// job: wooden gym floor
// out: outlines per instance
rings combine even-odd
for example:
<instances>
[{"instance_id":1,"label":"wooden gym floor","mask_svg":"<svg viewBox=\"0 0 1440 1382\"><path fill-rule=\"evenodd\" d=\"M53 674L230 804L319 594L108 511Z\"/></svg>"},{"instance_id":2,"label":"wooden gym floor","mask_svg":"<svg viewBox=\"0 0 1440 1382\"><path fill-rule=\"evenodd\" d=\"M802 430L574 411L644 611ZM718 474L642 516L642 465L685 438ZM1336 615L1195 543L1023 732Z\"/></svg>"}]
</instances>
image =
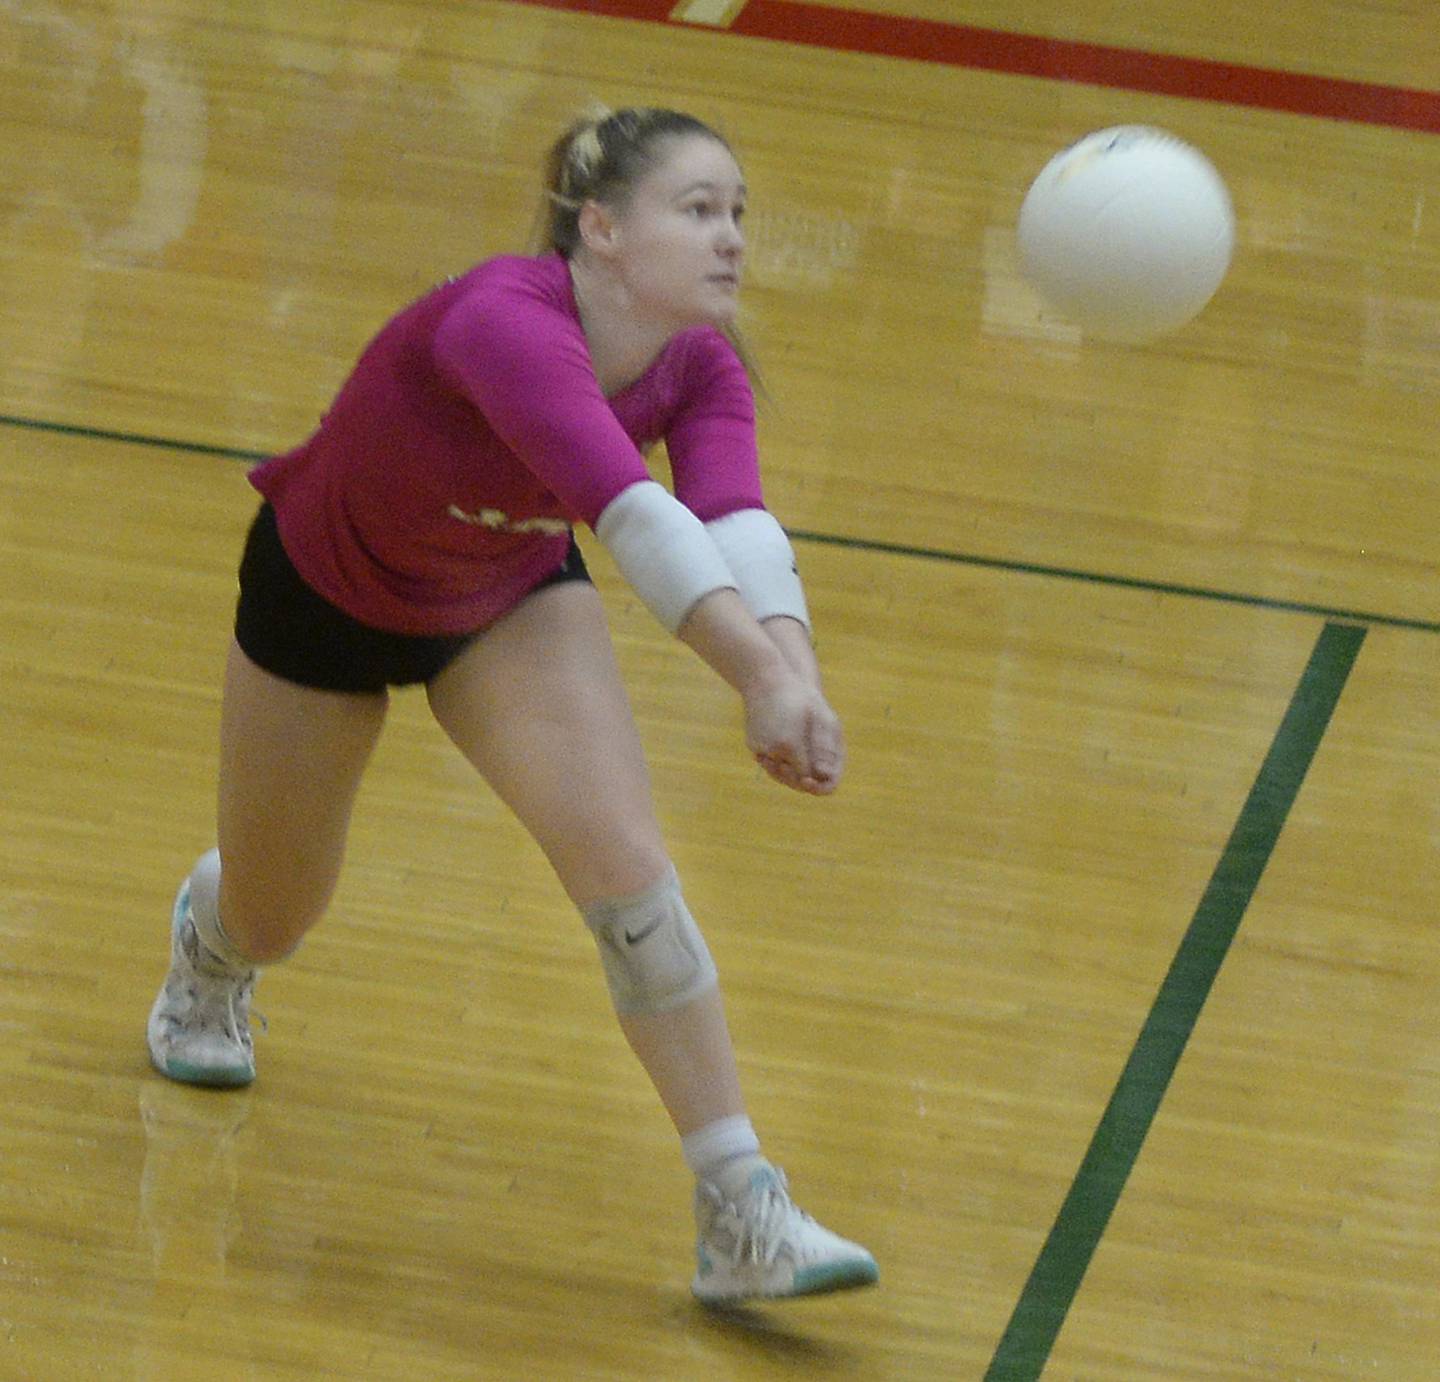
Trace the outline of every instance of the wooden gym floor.
<instances>
[{"instance_id":1,"label":"wooden gym floor","mask_svg":"<svg viewBox=\"0 0 1440 1382\"><path fill-rule=\"evenodd\" d=\"M1435 848L1440 841L1440 483L1434 423L1440 380L1440 15L1423 0L1148 4L877 0L850 11L783 0L569 0L560 4L0 0L0 1379L1023 1379L1434 1379L1440 1368L1440 959ZM883 1282L866 1294L714 1318L691 1305L688 1181L662 1113L614 1027L590 943L534 849L405 694L368 778L334 915L258 989L260 1082L228 1095L173 1087L149 1071L142 1042L176 882L211 837L217 699L239 541L253 509L244 463L303 438L371 329L435 280L526 239L542 146L589 97L691 108L732 135L753 190L747 324L771 393L763 431L771 505L795 534L852 770L833 801L789 798L746 765L731 698L647 619L593 548L674 855L721 966L754 1118L805 1205L877 1252ZM1041 310L1014 272L1013 219L1028 181L1053 151L1094 127L1160 123L1205 149L1232 186L1240 228L1234 269L1211 307L1184 333L1144 350L1093 345Z\"/></svg>"}]
</instances>

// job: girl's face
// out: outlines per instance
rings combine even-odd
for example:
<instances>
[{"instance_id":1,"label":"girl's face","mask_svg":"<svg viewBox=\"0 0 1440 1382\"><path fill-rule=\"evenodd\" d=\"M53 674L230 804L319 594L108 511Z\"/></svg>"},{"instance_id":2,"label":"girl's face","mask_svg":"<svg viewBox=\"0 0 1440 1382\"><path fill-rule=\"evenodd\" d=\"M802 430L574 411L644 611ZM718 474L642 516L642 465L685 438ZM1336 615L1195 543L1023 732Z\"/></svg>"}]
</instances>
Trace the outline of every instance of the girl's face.
<instances>
[{"instance_id":1,"label":"girl's face","mask_svg":"<svg viewBox=\"0 0 1440 1382\"><path fill-rule=\"evenodd\" d=\"M727 325L735 316L744 242L740 227L747 192L738 166L727 148L712 138L697 134L670 138L661 145L659 162L633 187L626 203L602 212L608 237L599 244L623 283L632 307L675 331L698 324Z\"/></svg>"}]
</instances>

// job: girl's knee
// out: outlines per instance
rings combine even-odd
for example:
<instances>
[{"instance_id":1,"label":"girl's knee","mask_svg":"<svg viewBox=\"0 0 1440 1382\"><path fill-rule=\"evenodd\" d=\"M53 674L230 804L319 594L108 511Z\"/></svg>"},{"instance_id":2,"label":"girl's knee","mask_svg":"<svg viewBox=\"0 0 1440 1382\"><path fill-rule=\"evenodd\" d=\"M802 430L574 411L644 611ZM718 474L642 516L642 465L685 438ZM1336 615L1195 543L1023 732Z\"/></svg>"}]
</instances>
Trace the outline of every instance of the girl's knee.
<instances>
[{"instance_id":1,"label":"girl's knee","mask_svg":"<svg viewBox=\"0 0 1440 1382\"><path fill-rule=\"evenodd\" d=\"M615 838L600 845L581 846L569 862L557 864L562 882L573 899L582 907L599 900L627 896L645 891L673 872L673 865L662 843L643 834L628 838Z\"/></svg>"}]
</instances>

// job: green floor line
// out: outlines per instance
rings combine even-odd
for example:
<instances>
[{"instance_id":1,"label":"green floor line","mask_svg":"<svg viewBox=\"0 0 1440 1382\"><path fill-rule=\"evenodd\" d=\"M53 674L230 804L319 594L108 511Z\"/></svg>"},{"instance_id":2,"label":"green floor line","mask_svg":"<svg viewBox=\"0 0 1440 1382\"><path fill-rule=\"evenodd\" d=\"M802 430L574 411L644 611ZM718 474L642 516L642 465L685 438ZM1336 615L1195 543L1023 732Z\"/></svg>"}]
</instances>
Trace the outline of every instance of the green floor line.
<instances>
[{"instance_id":1,"label":"green floor line","mask_svg":"<svg viewBox=\"0 0 1440 1382\"><path fill-rule=\"evenodd\" d=\"M1226 846L985 1375L987 1382L1032 1382L1040 1376L1254 892L1339 699L1367 630L1330 622L1322 632Z\"/></svg>"},{"instance_id":2,"label":"green floor line","mask_svg":"<svg viewBox=\"0 0 1440 1382\"><path fill-rule=\"evenodd\" d=\"M1032 575L1243 606L1251 608L1431 633L1440 633L1440 622L1409 617L1273 598L1247 593L1132 577L1068 567L904 545L878 540L847 537L789 528L789 535L797 541L948 563L1026 575Z\"/></svg>"},{"instance_id":3,"label":"green floor line","mask_svg":"<svg viewBox=\"0 0 1440 1382\"><path fill-rule=\"evenodd\" d=\"M257 462L266 458L264 453L204 443L69 424L27 418L0 414L0 426L93 440L108 441L219 457L249 462Z\"/></svg>"},{"instance_id":4,"label":"green floor line","mask_svg":"<svg viewBox=\"0 0 1440 1382\"><path fill-rule=\"evenodd\" d=\"M1339 608L1263 596L1065 567L790 528L790 536L797 542L1037 576L1224 603L1252 608L1440 634L1440 622L1384 613ZM251 463L267 459L267 453L203 443L143 435L0 414L0 426L196 453Z\"/></svg>"}]
</instances>

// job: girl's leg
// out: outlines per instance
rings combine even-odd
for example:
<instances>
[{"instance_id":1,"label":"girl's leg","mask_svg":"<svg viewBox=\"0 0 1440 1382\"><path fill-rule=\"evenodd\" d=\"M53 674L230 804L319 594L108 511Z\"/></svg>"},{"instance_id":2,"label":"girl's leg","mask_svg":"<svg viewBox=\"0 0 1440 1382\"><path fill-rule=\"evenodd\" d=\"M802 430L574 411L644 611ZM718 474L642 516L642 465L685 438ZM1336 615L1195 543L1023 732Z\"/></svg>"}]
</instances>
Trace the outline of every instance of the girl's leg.
<instances>
[{"instance_id":1,"label":"girl's leg","mask_svg":"<svg viewBox=\"0 0 1440 1382\"><path fill-rule=\"evenodd\" d=\"M287 956L325 911L338 879L355 795L382 728L387 695L329 692L300 686L265 672L232 643L227 670L222 715L218 818L219 850L223 862L218 903L224 935L239 955L258 965Z\"/></svg>"},{"instance_id":2,"label":"girl's leg","mask_svg":"<svg viewBox=\"0 0 1440 1382\"><path fill-rule=\"evenodd\" d=\"M703 950L677 892L654 815L642 750L613 656L599 595L588 584L572 583L543 588L490 630L430 685L430 702L441 725L534 835L587 920L631 916L635 925L616 923L626 942L648 936L658 915L687 941L672 954ZM868 1284L878 1275L869 1252L821 1227L790 1201L783 1175L762 1158L744 1108L721 1000L705 959L690 1001L656 1011L620 1011L621 1025L682 1137L687 1161L697 1175L695 1206L699 1265L691 1289L704 1301L719 1304L759 1297L796 1295ZM616 992L633 996L623 972ZM601 945L620 939L608 929ZM636 905L660 908L640 916ZM675 921L682 913L690 932Z\"/></svg>"},{"instance_id":3,"label":"girl's leg","mask_svg":"<svg viewBox=\"0 0 1440 1382\"><path fill-rule=\"evenodd\" d=\"M189 1083L231 1085L249 1084L255 1074L248 1008L258 966L287 956L324 911L337 880L355 793L383 722L387 697L326 692L301 687L265 672L233 644L227 667L222 714L218 849L203 855L177 896L172 922L171 967L152 1009L147 1034L152 1061L166 1076Z\"/></svg>"},{"instance_id":4,"label":"girl's leg","mask_svg":"<svg viewBox=\"0 0 1440 1382\"><path fill-rule=\"evenodd\" d=\"M429 686L430 703L441 726L538 841L572 900L582 911L601 901L643 893L668 874L670 866L654 813L642 748L615 661L599 595L587 583L573 582L542 589L493 627ZM682 1137L744 1110L719 989L713 987L682 1005L662 1013L620 1015L621 1026Z\"/></svg>"}]
</instances>

